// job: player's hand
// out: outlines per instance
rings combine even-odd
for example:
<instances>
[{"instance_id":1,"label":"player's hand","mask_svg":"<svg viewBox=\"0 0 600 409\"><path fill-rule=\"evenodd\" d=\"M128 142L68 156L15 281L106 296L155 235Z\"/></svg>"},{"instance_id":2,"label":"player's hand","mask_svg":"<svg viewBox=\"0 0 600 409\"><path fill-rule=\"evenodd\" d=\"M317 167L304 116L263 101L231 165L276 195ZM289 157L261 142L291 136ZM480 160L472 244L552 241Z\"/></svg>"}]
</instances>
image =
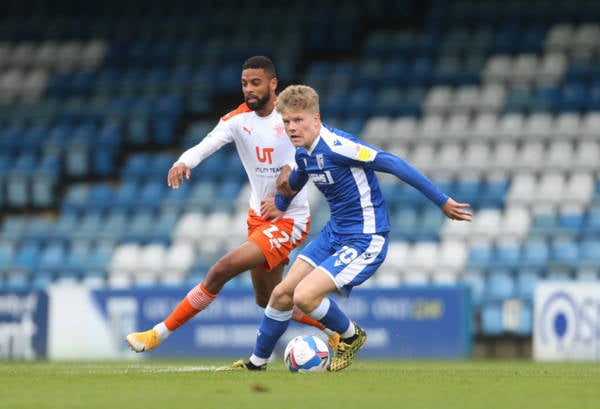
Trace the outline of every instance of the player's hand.
<instances>
[{"instance_id":1,"label":"player's hand","mask_svg":"<svg viewBox=\"0 0 600 409\"><path fill-rule=\"evenodd\" d=\"M174 189L179 189L179 184L183 182L184 178L189 180L191 175L191 170L184 164L180 162L176 162L171 168L168 173L167 179L168 185Z\"/></svg>"},{"instance_id":2,"label":"player's hand","mask_svg":"<svg viewBox=\"0 0 600 409\"><path fill-rule=\"evenodd\" d=\"M291 172L291 167L288 165L284 165L281 169L278 177L276 181L276 187L279 192L280 193L285 196L290 196L294 195L297 191L292 190L289 182L289 176Z\"/></svg>"},{"instance_id":3,"label":"player's hand","mask_svg":"<svg viewBox=\"0 0 600 409\"><path fill-rule=\"evenodd\" d=\"M470 222L472 217L472 212L464 209L471 207L468 203L459 203L451 198L449 198L442 208L443 213L449 218L453 220L467 221Z\"/></svg>"},{"instance_id":4,"label":"player's hand","mask_svg":"<svg viewBox=\"0 0 600 409\"><path fill-rule=\"evenodd\" d=\"M274 222L278 221L284 214L284 212L278 209L275 204L275 197L269 197L261 200L261 216L266 220Z\"/></svg>"}]
</instances>

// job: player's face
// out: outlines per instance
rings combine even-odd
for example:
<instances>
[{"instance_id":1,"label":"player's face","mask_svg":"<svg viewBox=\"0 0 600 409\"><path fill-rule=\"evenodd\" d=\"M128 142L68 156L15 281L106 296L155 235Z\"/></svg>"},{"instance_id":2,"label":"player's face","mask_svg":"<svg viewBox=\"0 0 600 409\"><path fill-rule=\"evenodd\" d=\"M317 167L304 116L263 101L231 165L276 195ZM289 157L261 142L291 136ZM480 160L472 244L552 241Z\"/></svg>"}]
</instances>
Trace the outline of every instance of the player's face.
<instances>
[{"instance_id":1,"label":"player's face","mask_svg":"<svg viewBox=\"0 0 600 409\"><path fill-rule=\"evenodd\" d=\"M287 111L281 114L286 133L294 146L309 149L319 134L321 124L320 123L320 113L312 113L305 111Z\"/></svg>"},{"instance_id":2,"label":"player's face","mask_svg":"<svg viewBox=\"0 0 600 409\"><path fill-rule=\"evenodd\" d=\"M245 101L249 108L255 111L260 111L265 108L270 101L272 96L271 88L276 80L273 78L269 78L263 69L247 69L242 71L241 83Z\"/></svg>"}]
</instances>

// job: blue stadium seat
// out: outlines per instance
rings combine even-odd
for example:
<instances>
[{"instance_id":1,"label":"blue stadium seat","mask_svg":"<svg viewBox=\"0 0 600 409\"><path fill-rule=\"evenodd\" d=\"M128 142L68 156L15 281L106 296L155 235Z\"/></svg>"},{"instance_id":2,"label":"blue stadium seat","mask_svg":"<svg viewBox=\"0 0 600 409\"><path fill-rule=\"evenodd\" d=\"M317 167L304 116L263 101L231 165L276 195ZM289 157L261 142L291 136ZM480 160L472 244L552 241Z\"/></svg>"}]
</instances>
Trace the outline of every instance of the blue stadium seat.
<instances>
[{"instance_id":1,"label":"blue stadium seat","mask_svg":"<svg viewBox=\"0 0 600 409\"><path fill-rule=\"evenodd\" d=\"M150 242L152 231L156 222L156 213L149 209L142 209L144 210L139 210L133 213L130 219L128 227L123 233L123 242L133 242L143 244Z\"/></svg>"},{"instance_id":2,"label":"blue stadium seat","mask_svg":"<svg viewBox=\"0 0 600 409\"><path fill-rule=\"evenodd\" d=\"M513 240L497 243L494 249L493 256L489 266L491 268L499 268L511 271L518 267L521 260L521 247L519 243Z\"/></svg>"},{"instance_id":3,"label":"blue stadium seat","mask_svg":"<svg viewBox=\"0 0 600 409\"><path fill-rule=\"evenodd\" d=\"M532 106L534 98L532 92L531 88L526 86L521 85L519 86L514 86L508 90L505 101L504 106L504 113L512 113L516 112L520 113L524 112L528 112L530 106Z\"/></svg>"},{"instance_id":4,"label":"blue stadium seat","mask_svg":"<svg viewBox=\"0 0 600 409\"><path fill-rule=\"evenodd\" d=\"M519 299L531 301L533 299L535 287L538 282L542 280L542 275L540 271L536 269L526 268L522 268L516 271L516 295Z\"/></svg>"},{"instance_id":5,"label":"blue stadium seat","mask_svg":"<svg viewBox=\"0 0 600 409\"><path fill-rule=\"evenodd\" d=\"M147 209L155 211L159 208L163 197L166 191L166 186L165 181L162 180L158 181L150 181L143 185L139 192L138 201L138 206L143 209Z\"/></svg>"},{"instance_id":6,"label":"blue stadium seat","mask_svg":"<svg viewBox=\"0 0 600 409\"><path fill-rule=\"evenodd\" d=\"M600 238L587 238L582 240L579 244L579 254L578 269L588 268L600 271Z\"/></svg>"},{"instance_id":7,"label":"blue stadium seat","mask_svg":"<svg viewBox=\"0 0 600 409\"><path fill-rule=\"evenodd\" d=\"M131 181L124 181L121 185L117 187L115 194L113 197L113 206L121 209L125 211L133 211L137 206L141 187L138 183Z\"/></svg>"},{"instance_id":8,"label":"blue stadium seat","mask_svg":"<svg viewBox=\"0 0 600 409\"><path fill-rule=\"evenodd\" d=\"M481 194L482 188L482 182L477 178L459 178L453 186L452 195L454 197L461 202L468 203L470 204L472 208L479 208L479 202Z\"/></svg>"},{"instance_id":9,"label":"blue stadium seat","mask_svg":"<svg viewBox=\"0 0 600 409\"><path fill-rule=\"evenodd\" d=\"M112 242L117 242L121 240L129 222L130 217L129 212L119 208L116 208L107 210L106 216L102 225L97 233L97 239Z\"/></svg>"},{"instance_id":10,"label":"blue stadium seat","mask_svg":"<svg viewBox=\"0 0 600 409\"><path fill-rule=\"evenodd\" d=\"M483 208L502 208L509 186L509 179L507 178L488 180L482 184L479 194L479 206Z\"/></svg>"},{"instance_id":11,"label":"blue stadium seat","mask_svg":"<svg viewBox=\"0 0 600 409\"><path fill-rule=\"evenodd\" d=\"M586 109L587 97L587 84L578 81L576 82L567 82L563 84L557 106L559 112L572 112L570 111L580 112Z\"/></svg>"},{"instance_id":12,"label":"blue stadium seat","mask_svg":"<svg viewBox=\"0 0 600 409\"><path fill-rule=\"evenodd\" d=\"M99 244L92 248L91 252L86 262L84 274L87 275L92 275L106 278L108 274L108 270L114 249L114 245L110 244Z\"/></svg>"},{"instance_id":13,"label":"blue stadium seat","mask_svg":"<svg viewBox=\"0 0 600 409\"><path fill-rule=\"evenodd\" d=\"M216 187L214 182L208 181L201 181L194 184L191 190L190 195L188 201L188 206L190 209L197 210L204 212L208 212L212 210L214 206L214 198L216 194Z\"/></svg>"},{"instance_id":14,"label":"blue stadium seat","mask_svg":"<svg viewBox=\"0 0 600 409\"><path fill-rule=\"evenodd\" d=\"M28 240L30 241L25 241L20 245L15 254L11 268L11 270L23 271L26 274L31 276L38 266L41 249L40 242Z\"/></svg>"},{"instance_id":15,"label":"blue stadium seat","mask_svg":"<svg viewBox=\"0 0 600 409\"><path fill-rule=\"evenodd\" d=\"M25 208L30 205L32 201L31 192L31 181L37 161L37 157L33 154L22 154L17 157L12 168L8 173L6 177L6 202L8 207L17 208Z\"/></svg>"},{"instance_id":16,"label":"blue stadium seat","mask_svg":"<svg viewBox=\"0 0 600 409\"><path fill-rule=\"evenodd\" d=\"M76 183L70 185L67 189L63 197L61 204L61 212L77 212L82 210L86 208L90 201L90 192L91 188L90 184L86 183Z\"/></svg>"},{"instance_id":17,"label":"blue stadium seat","mask_svg":"<svg viewBox=\"0 0 600 409\"><path fill-rule=\"evenodd\" d=\"M75 228L75 230L71 232L71 238L77 240L93 240L101 229L105 222L105 218L102 212L96 209L88 209L81 217L79 222Z\"/></svg>"},{"instance_id":18,"label":"blue stadium seat","mask_svg":"<svg viewBox=\"0 0 600 409\"><path fill-rule=\"evenodd\" d=\"M481 331L483 335L488 336L499 336L504 333L504 329L502 319L502 305L498 302L490 302L484 304L481 309Z\"/></svg>"},{"instance_id":19,"label":"blue stadium seat","mask_svg":"<svg viewBox=\"0 0 600 409\"><path fill-rule=\"evenodd\" d=\"M112 185L108 183L95 183L90 185L88 200L88 207L102 211L106 211L110 209L112 205L113 201L114 189Z\"/></svg>"},{"instance_id":20,"label":"blue stadium seat","mask_svg":"<svg viewBox=\"0 0 600 409\"><path fill-rule=\"evenodd\" d=\"M581 234L583 238L600 238L600 205L596 205L589 208L584 218L584 224L582 228Z\"/></svg>"},{"instance_id":21,"label":"blue stadium seat","mask_svg":"<svg viewBox=\"0 0 600 409\"><path fill-rule=\"evenodd\" d=\"M596 77L588 86L587 96L585 104L587 110L592 111L596 111L600 110L600 77Z\"/></svg>"},{"instance_id":22,"label":"blue stadium seat","mask_svg":"<svg viewBox=\"0 0 600 409\"><path fill-rule=\"evenodd\" d=\"M38 275L44 275L54 279L59 274L64 267L67 255L67 247L63 241L51 241L40 252L39 262L37 266L35 274Z\"/></svg>"},{"instance_id":23,"label":"blue stadium seat","mask_svg":"<svg viewBox=\"0 0 600 409\"><path fill-rule=\"evenodd\" d=\"M558 110L560 112L573 109L566 109L564 96L564 92L561 96L561 93L557 87L553 85L544 85L538 87L532 92L531 101L525 108L534 113L537 112L548 112L552 113Z\"/></svg>"},{"instance_id":24,"label":"blue stadium seat","mask_svg":"<svg viewBox=\"0 0 600 409\"><path fill-rule=\"evenodd\" d=\"M472 244L469 251L466 262L466 267L481 270L487 269L492 262L494 254L494 249L493 245L489 242L485 241L486 242L477 242Z\"/></svg>"},{"instance_id":25,"label":"blue stadium seat","mask_svg":"<svg viewBox=\"0 0 600 409\"><path fill-rule=\"evenodd\" d=\"M579 260L579 247L576 241L567 239L562 239L555 239L551 246L551 256L547 264L548 269L557 269L564 270L566 274L572 274L578 266Z\"/></svg>"},{"instance_id":26,"label":"blue stadium seat","mask_svg":"<svg viewBox=\"0 0 600 409\"><path fill-rule=\"evenodd\" d=\"M35 216L30 218L29 218L26 230L23 236L23 240L28 240L35 241L42 245L43 245L48 241L52 239L55 224L53 220L47 217L41 216Z\"/></svg>"},{"instance_id":27,"label":"blue stadium seat","mask_svg":"<svg viewBox=\"0 0 600 409\"><path fill-rule=\"evenodd\" d=\"M564 238L575 239L580 238L584 224L584 214L582 210L576 209L573 209L563 212L558 215L558 231L555 236Z\"/></svg>"},{"instance_id":28,"label":"blue stadium seat","mask_svg":"<svg viewBox=\"0 0 600 409\"><path fill-rule=\"evenodd\" d=\"M57 155L44 155L40 163L35 170L30 182L31 196L31 202L32 206L41 209L45 209L53 207L57 204L58 194L58 181L62 171L60 157Z\"/></svg>"},{"instance_id":29,"label":"blue stadium seat","mask_svg":"<svg viewBox=\"0 0 600 409\"><path fill-rule=\"evenodd\" d=\"M90 241L77 241L72 243L67 250L62 268L58 271L58 275L62 277L81 278L84 274L85 267L90 256L92 246Z\"/></svg>"},{"instance_id":30,"label":"blue stadium seat","mask_svg":"<svg viewBox=\"0 0 600 409\"><path fill-rule=\"evenodd\" d=\"M171 236L179 217L179 210L165 210L163 211L159 211L157 218L147 240L152 243L161 243L168 247L171 242Z\"/></svg>"},{"instance_id":31,"label":"blue stadium seat","mask_svg":"<svg viewBox=\"0 0 600 409\"><path fill-rule=\"evenodd\" d=\"M533 310L532 306L531 301L525 301L521 303L519 311L518 323L517 327L512 330L513 333L520 336L531 336L532 332L533 322Z\"/></svg>"},{"instance_id":32,"label":"blue stadium seat","mask_svg":"<svg viewBox=\"0 0 600 409\"><path fill-rule=\"evenodd\" d=\"M12 263L15 253L15 245L12 241L4 240L0 242L0 277L2 277L2 274L7 271L8 267L13 264Z\"/></svg>"},{"instance_id":33,"label":"blue stadium seat","mask_svg":"<svg viewBox=\"0 0 600 409\"><path fill-rule=\"evenodd\" d=\"M418 224L418 226L414 234L414 239L417 241L439 241L439 234L442 226L445 221L445 217L438 207L431 204L429 204L422 207Z\"/></svg>"},{"instance_id":34,"label":"blue stadium seat","mask_svg":"<svg viewBox=\"0 0 600 409\"><path fill-rule=\"evenodd\" d=\"M500 301L514 297L515 293L515 279L509 270L505 269L494 269L489 271L486 284L485 300Z\"/></svg>"},{"instance_id":35,"label":"blue stadium seat","mask_svg":"<svg viewBox=\"0 0 600 409\"><path fill-rule=\"evenodd\" d=\"M523 242L522 249L521 266L536 269L545 269L550 256L550 251L548 243L545 240L537 238L533 238Z\"/></svg>"},{"instance_id":36,"label":"blue stadium seat","mask_svg":"<svg viewBox=\"0 0 600 409\"><path fill-rule=\"evenodd\" d=\"M190 196L191 190L191 183L182 183L178 189L167 188L163 196L160 207L162 211L183 211Z\"/></svg>"},{"instance_id":37,"label":"blue stadium seat","mask_svg":"<svg viewBox=\"0 0 600 409\"><path fill-rule=\"evenodd\" d=\"M533 214L532 217L529 234L531 237L542 238L542 239L551 237L558 232L558 217L557 212L551 209L547 209Z\"/></svg>"},{"instance_id":38,"label":"blue stadium seat","mask_svg":"<svg viewBox=\"0 0 600 409\"><path fill-rule=\"evenodd\" d=\"M152 172L151 166L152 164L152 158L151 154L144 152L137 152L128 156L124 166L121 169L120 174L121 180L127 182L127 181L132 182L143 183L146 179L148 172Z\"/></svg>"},{"instance_id":39,"label":"blue stadium seat","mask_svg":"<svg viewBox=\"0 0 600 409\"><path fill-rule=\"evenodd\" d=\"M92 171L93 175L103 177L113 176L117 171L116 162L121 149L123 140L122 131L120 124L116 122L106 122L98 131L95 144L96 148L91 151Z\"/></svg>"},{"instance_id":40,"label":"blue stadium seat","mask_svg":"<svg viewBox=\"0 0 600 409\"><path fill-rule=\"evenodd\" d=\"M473 306L475 310L479 310L484 300L486 289L486 284L484 275L479 271L475 271L469 272L469 268L460 281L469 287L471 295L471 301Z\"/></svg>"},{"instance_id":41,"label":"blue stadium seat","mask_svg":"<svg viewBox=\"0 0 600 409\"><path fill-rule=\"evenodd\" d=\"M418 228L418 222L419 218L418 209L414 207L402 207L391 213L391 226L392 226L390 234L392 240L413 241L416 232Z\"/></svg>"},{"instance_id":42,"label":"blue stadium seat","mask_svg":"<svg viewBox=\"0 0 600 409\"><path fill-rule=\"evenodd\" d=\"M217 189L217 193L216 198L222 205L226 206L235 202L238 196L241 189L242 185L238 177L229 177L221 181Z\"/></svg>"}]
</instances>

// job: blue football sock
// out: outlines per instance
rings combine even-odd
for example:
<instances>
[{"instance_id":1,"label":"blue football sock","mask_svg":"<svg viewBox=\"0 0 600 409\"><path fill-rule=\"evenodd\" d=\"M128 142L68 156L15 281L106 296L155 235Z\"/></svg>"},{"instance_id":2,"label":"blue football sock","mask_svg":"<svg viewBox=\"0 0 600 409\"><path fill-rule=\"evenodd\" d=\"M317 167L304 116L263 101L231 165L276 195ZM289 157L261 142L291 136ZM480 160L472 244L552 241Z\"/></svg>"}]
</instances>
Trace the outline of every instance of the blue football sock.
<instances>
[{"instance_id":1,"label":"blue football sock","mask_svg":"<svg viewBox=\"0 0 600 409\"><path fill-rule=\"evenodd\" d=\"M293 310L285 311L278 311L267 305L260 324L253 352L253 355L261 358L268 359L271 355L277 342L286 330L292 315Z\"/></svg>"},{"instance_id":2,"label":"blue football sock","mask_svg":"<svg viewBox=\"0 0 600 409\"><path fill-rule=\"evenodd\" d=\"M341 334L347 330L350 325L350 320L347 316L337 305L334 301L328 298L324 298L319 306L315 310L308 314L311 317L318 320L326 327Z\"/></svg>"}]
</instances>

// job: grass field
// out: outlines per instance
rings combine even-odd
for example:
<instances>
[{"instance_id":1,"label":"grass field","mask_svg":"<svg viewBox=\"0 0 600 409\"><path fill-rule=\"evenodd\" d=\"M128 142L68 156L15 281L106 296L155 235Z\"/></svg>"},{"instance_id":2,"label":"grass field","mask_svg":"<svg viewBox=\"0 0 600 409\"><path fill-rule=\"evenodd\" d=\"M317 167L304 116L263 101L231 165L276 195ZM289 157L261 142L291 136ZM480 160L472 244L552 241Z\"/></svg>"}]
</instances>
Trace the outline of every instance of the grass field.
<instances>
[{"instance_id":1,"label":"grass field","mask_svg":"<svg viewBox=\"0 0 600 409\"><path fill-rule=\"evenodd\" d=\"M253 408L260 409L319 408L336 409L433 408L438 409L471 408L502 409L515 408L538 409L567 408L571 409L600 408L600 364L545 364L526 361L375 361L358 359L349 369L338 373L292 374L279 362L271 363L268 371L259 373L243 372L214 372L213 367L229 361L171 361L64 363L32 362L0 362L0 409L34 408L106 408L165 409L188 408Z\"/></svg>"}]
</instances>

